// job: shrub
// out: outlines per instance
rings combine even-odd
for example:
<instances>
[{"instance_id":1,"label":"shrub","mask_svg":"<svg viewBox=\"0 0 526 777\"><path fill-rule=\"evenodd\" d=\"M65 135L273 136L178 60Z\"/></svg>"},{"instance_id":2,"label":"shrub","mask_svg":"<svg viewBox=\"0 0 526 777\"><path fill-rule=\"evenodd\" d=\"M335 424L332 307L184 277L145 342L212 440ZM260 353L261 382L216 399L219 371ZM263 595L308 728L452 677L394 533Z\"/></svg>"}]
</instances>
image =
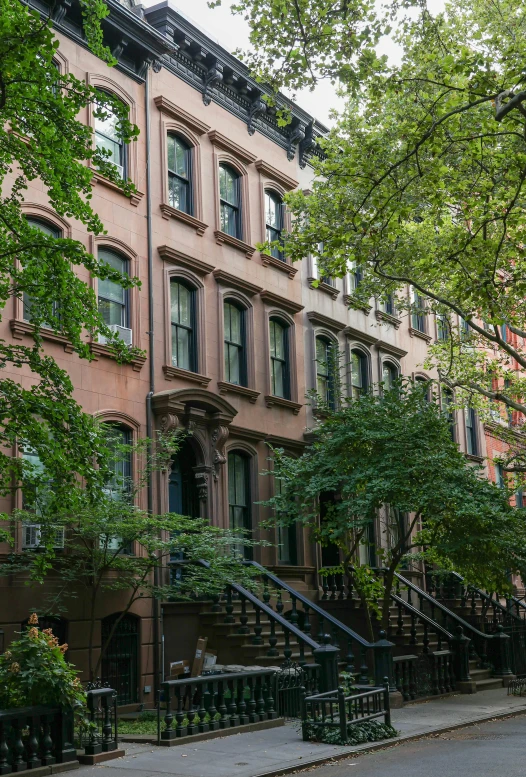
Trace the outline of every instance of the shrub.
<instances>
[{"instance_id":1,"label":"shrub","mask_svg":"<svg viewBox=\"0 0 526 777\"><path fill-rule=\"evenodd\" d=\"M26 629L21 633L20 639L13 641L7 651L0 656L0 709L5 709L44 704L49 704L76 707L85 704L85 694L73 665L67 662L64 657L67 645L60 645L50 629L41 631L38 626L38 616L33 614Z\"/></svg>"},{"instance_id":2,"label":"shrub","mask_svg":"<svg viewBox=\"0 0 526 777\"><path fill-rule=\"evenodd\" d=\"M398 732L393 727L377 721L368 721L361 723L357 723L348 728L346 740L342 740L339 728L331 727L322 727L310 725L306 723L308 736L311 741L318 741L326 744L347 745L357 745L369 742L373 742L398 736Z\"/></svg>"}]
</instances>

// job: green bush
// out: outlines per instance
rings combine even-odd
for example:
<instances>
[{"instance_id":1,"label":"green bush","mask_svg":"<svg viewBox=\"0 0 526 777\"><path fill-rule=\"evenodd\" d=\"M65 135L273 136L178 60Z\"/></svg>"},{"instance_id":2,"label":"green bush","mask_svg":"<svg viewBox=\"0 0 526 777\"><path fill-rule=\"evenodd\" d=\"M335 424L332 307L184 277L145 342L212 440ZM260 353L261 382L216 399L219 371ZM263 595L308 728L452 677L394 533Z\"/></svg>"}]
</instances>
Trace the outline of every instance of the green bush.
<instances>
[{"instance_id":1,"label":"green bush","mask_svg":"<svg viewBox=\"0 0 526 777\"><path fill-rule=\"evenodd\" d=\"M305 724L308 736L311 741L315 741L322 742L326 744L347 745L357 745L369 742L373 742L398 736L398 732L393 727L377 721L367 721L363 723L356 723L349 727L347 731L347 738L342 740L339 728L333 727L323 727L315 726L308 722Z\"/></svg>"},{"instance_id":2,"label":"green bush","mask_svg":"<svg viewBox=\"0 0 526 777\"><path fill-rule=\"evenodd\" d=\"M75 708L85 704L86 697L74 666L65 660L64 655L68 645L60 645L50 629L41 631L38 627L38 615L32 614L27 627L21 634L20 639L13 641L7 651L0 656L0 709L5 709L45 704L68 706Z\"/></svg>"}]
</instances>

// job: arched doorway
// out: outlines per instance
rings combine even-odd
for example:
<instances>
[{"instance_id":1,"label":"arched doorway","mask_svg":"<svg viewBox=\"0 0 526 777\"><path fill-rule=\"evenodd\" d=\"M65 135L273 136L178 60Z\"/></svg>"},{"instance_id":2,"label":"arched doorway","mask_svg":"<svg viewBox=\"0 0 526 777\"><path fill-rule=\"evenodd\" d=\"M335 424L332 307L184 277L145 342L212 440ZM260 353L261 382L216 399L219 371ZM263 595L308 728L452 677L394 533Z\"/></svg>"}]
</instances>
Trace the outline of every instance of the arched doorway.
<instances>
[{"instance_id":1,"label":"arched doorway","mask_svg":"<svg viewBox=\"0 0 526 777\"><path fill-rule=\"evenodd\" d=\"M193 517L200 517L200 505L194 469L197 465L195 452L189 441L185 440L181 448L173 459L169 482L169 511L178 514Z\"/></svg>"},{"instance_id":2,"label":"arched doorway","mask_svg":"<svg viewBox=\"0 0 526 777\"><path fill-rule=\"evenodd\" d=\"M139 652L139 618L128 613L118 623L103 657L101 670L102 680L117 692L117 702L120 705L139 702L139 690L138 686L139 670L138 662ZM101 632L102 644L104 645L110 634L115 622L119 617L121 613L115 613L101 620Z\"/></svg>"}]
</instances>

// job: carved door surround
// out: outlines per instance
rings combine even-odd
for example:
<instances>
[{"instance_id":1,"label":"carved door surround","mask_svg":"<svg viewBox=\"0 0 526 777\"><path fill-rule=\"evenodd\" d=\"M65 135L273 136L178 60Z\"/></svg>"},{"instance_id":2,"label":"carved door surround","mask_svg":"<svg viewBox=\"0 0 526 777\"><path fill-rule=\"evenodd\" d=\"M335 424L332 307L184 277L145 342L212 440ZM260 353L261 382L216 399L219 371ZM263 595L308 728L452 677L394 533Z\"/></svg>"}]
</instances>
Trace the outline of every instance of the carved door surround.
<instances>
[{"instance_id":1,"label":"carved door surround","mask_svg":"<svg viewBox=\"0 0 526 777\"><path fill-rule=\"evenodd\" d=\"M226 460L226 456L224 447L229 434L229 427L238 411L233 406L222 398L203 389L191 388L159 392L152 397L153 410L156 418L156 427L162 432L184 429L190 432L189 440L195 451L197 464L194 469L200 505L201 516L209 518L213 524L227 526L226 517L222 515L224 501L221 497L222 481L221 473ZM162 496L167 490L167 484L162 479L161 496L161 510L165 509Z\"/></svg>"}]
</instances>

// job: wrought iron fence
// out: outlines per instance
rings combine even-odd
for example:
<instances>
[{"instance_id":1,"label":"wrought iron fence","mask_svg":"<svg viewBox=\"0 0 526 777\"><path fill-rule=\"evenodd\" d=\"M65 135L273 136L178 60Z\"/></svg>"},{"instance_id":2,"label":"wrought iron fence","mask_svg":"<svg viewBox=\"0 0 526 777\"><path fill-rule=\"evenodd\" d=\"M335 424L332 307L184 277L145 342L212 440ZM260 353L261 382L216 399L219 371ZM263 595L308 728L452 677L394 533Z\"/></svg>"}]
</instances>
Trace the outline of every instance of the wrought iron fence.
<instances>
[{"instance_id":1,"label":"wrought iron fence","mask_svg":"<svg viewBox=\"0 0 526 777\"><path fill-rule=\"evenodd\" d=\"M161 732L161 739L167 743L171 740L204 732L239 727L252 723L274 719L278 716L275 707L275 670L268 669L249 672L243 672L221 675L213 675L187 679L165 681L161 686L166 704L164 728Z\"/></svg>"},{"instance_id":2,"label":"wrought iron fence","mask_svg":"<svg viewBox=\"0 0 526 777\"><path fill-rule=\"evenodd\" d=\"M276 673L276 704L279 717L290 719L300 718L301 714L303 696L307 693L314 695L319 693L319 676L320 666L316 664L306 664L301 666L291 661L287 661L280 667L280 671Z\"/></svg>"},{"instance_id":3,"label":"wrought iron fence","mask_svg":"<svg viewBox=\"0 0 526 777\"><path fill-rule=\"evenodd\" d=\"M73 745L73 715L71 711L48 705L41 705L0 711L0 776L22 771L76 760L76 751Z\"/></svg>"},{"instance_id":4,"label":"wrought iron fence","mask_svg":"<svg viewBox=\"0 0 526 777\"><path fill-rule=\"evenodd\" d=\"M312 738L321 737L323 729L338 729L342 742L347 740L350 728L354 725L375 719L383 718L386 725L391 725L390 703L389 696L389 679L385 678L384 687L377 687L357 686L352 693L346 695L342 686L338 690L304 697L302 713L302 732L304 741L308 741Z\"/></svg>"},{"instance_id":5,"label":"wrought iron fence","mask_svg":"<svg viewBox=\"0 0 526 777\"><path fill-rule=\"evenodd\" d=\"M455 689L454 661L454 652L447 649L412 655L394 657L393 662L396 688L402 694L404 701L408 701L448 693Z\"/></svg>"}]
</instances>

